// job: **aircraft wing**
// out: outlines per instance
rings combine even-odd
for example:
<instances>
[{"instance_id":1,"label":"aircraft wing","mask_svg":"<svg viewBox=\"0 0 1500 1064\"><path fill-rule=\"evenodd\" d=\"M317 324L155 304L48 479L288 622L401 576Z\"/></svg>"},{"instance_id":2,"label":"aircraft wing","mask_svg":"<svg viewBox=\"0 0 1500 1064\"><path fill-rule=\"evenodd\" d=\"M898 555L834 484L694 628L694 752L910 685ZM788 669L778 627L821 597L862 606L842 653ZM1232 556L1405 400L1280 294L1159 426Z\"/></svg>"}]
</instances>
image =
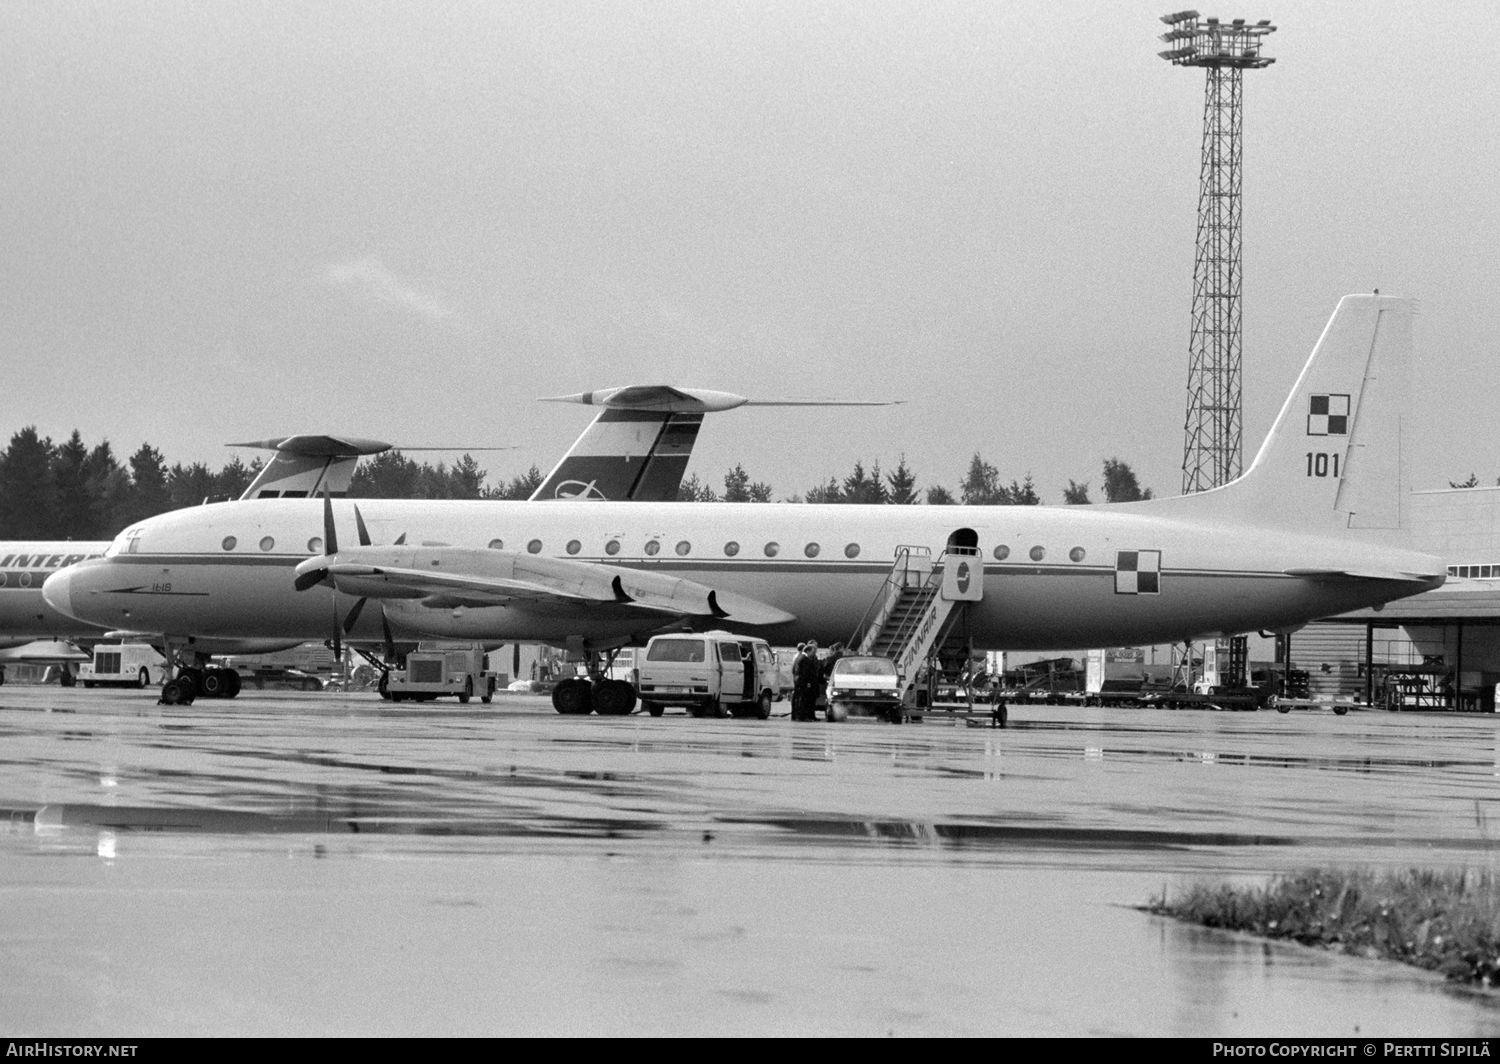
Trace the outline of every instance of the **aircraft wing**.
<instances>
[{"instance_id":1,"label":"aircraft wing","mask_svg":"<svg viewBox=\"0 0 1500 1064\"><path fill-rule=\"evenodd\" d=\"M307 560L298 566L299 586L311 586L318 574L343 592L368 597L436 600L432 604L499 605L522 602L589 609L605 603L667 615L712 617L753 625L772 625L794 620L794 615L754 599L657 572L498 550L445 547L361 547Z\"/></svg>"}]
</instances>

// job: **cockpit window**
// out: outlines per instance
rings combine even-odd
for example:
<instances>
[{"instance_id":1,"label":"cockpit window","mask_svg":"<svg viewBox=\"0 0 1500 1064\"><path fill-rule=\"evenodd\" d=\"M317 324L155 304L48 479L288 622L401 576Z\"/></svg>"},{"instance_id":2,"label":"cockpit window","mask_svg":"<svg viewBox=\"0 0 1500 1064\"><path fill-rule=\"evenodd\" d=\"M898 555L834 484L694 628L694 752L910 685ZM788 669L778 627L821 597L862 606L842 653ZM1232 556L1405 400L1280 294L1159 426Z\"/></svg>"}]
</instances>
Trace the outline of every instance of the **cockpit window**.
<instances>
[{"instance_id":1,"label":"cockpit window","mask_svg":"<svg viewBox=\"0 0 1500 1064\"><path fill-rule=\"evenodd\" d=\"M122 554L132 554L138 552L141 529L137 526L126 530L118 535L111 543L104 553L104 557L112 557Z\"/></svg>"}]
</instances>

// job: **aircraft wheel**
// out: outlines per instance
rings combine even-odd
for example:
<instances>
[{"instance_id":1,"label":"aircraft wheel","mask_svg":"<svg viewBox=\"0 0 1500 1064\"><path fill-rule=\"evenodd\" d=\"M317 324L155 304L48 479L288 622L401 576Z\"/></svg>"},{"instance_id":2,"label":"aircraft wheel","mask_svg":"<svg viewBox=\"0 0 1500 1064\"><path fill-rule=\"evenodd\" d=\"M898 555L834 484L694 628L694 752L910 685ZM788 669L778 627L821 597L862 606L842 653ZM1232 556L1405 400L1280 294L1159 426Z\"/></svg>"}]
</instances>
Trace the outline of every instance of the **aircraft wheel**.
<instances>
[{"instance_id":1,"label":"aircraft wheel","mask_svg":"<svg viewBox=\"0 0 1500 1064\"><path fill-rule=\"evenodd\" d=\"M586 715L592 710L592 693L591 686L587 681L576 679L561 681L553 691L552 700L554 707L560 714L571 715Z\"/></svg>"},{"instance_id":2,"label":"aircraft wheel","mask_svg":"<svg viewBox=\"0 0 1500 1064\"><path fill-rule=\"evenodd\" d=\"M458 696L459 703L465 705L469 703L473 695L473 682L472 677L467 677L464 690Z\"/></svg>"},{"instance_id":3,"label":"aircraft wheel","mask_svg":"<svg viewBox=\"0 0 1500 1064\"><path fill-rule=\"evenodd\" d=\"M659 717L663 715L664 707L662 703L643 699L640 704L641 708L652 717Z\"/></svg>"},{"instance_id":4,"label":"aircraft wheel","mask_svg":"<svg viewBox=\"0 0 1500 1064\"><path fill-rule=\"evenodd\" d=\"M201 676L196 669L182 669L176 679L184 696L182 700L183 704L191 703L201 691Z\"/></svg>"},{"instance_id":5,"label":"aircraft wheel","mask_svg":"<svg viewBox=\"0 0 1500 1064\"><path fill-rule=\"evenodd\" d=\"M171 679L163 687L160 700L162 704L169 705L189 704L191 700L185 696L186 692L181 681L177 679Z\"/></svg>"},{"instance_id":6,"label":"aircraft wheel","mask_svg":"<svg viewBox=\"0 0 1500 1064\"><path fill-rule=\"evenodd\" d=\"M825 720L832 722L839 722L847 720L850 713L850 704L843 702L830 702L825 711Z\"/></svg>"},{"instance_id":7,"label":"aircraft wheel","mask_svg":"<svg viewBox=\"0 0 1500 1064\"><path fill-rule=\"evenodd\" d=\"M636 696L633 686L626 681L618 680L606 680L600 684L593 694L596 711L603 715L628 715L635 708Z\"/></svg>"},{"instance_id":8,"label":"aircraft wheel","mask_svg":"<svg viewBox=\"0 0 1500 1064\"><path fill-rule=\"evenodd\" d=\"M202 694L209 698L220 698L225 696L226 684L222 671L218 669L209 669L203 674L202 683Z\"/></svg>"}]
</instances>

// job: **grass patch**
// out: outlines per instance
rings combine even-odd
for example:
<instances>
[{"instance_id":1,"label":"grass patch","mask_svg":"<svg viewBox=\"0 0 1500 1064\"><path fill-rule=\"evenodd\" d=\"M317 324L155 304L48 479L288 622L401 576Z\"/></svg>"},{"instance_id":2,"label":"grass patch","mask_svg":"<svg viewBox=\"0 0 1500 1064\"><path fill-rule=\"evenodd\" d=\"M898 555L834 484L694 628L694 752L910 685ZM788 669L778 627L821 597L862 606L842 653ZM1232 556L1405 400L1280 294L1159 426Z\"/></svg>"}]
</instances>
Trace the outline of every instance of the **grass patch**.
<instances>
[{"instance_id":1,"label":"grass patch","mask_svg":"<svg viewBox=\"0 0 1500 1064\"><path fill-rule=\"evenodd\" d=\"M1488 987L1500 985L1500 883L1493 872L1416 870L1378 873L1364 871L1310 870L1278 877L1262 888L1243 888L1223 884L1194 886L1178 898L1156 897L1145 907L1146 911L1212 927L1337 949L1353 955L1394 960L1441 973L1451 980Z\"/></svg>"}]
</instances>

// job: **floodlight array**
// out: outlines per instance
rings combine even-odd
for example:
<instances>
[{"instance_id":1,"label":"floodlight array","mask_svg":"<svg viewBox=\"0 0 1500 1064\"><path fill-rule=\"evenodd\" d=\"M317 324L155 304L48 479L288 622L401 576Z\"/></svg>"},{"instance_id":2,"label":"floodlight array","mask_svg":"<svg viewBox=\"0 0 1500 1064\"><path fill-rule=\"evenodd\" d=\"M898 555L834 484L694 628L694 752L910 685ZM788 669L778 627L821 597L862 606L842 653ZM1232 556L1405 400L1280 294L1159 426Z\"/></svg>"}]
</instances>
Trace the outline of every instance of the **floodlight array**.
<instances>
[{"instance_id":1,"label":"floodlight array","mask_svg":"<svg viewBox=\"0 0 1500 1064\"><path fill-rule=\"evenodd\" d=\"M1160 57L1176 65L1220 68L1261 69L1276 61L1261 54L1264 38L1277 29L1268 19L1251 24L1245 19L1235 19L1226 23L1215 17L1202 18L1194 9L1161 16L1161 21L1171 28L1159 38L1174 47L1159 53Z\"/></svg>"}]
</instances>

